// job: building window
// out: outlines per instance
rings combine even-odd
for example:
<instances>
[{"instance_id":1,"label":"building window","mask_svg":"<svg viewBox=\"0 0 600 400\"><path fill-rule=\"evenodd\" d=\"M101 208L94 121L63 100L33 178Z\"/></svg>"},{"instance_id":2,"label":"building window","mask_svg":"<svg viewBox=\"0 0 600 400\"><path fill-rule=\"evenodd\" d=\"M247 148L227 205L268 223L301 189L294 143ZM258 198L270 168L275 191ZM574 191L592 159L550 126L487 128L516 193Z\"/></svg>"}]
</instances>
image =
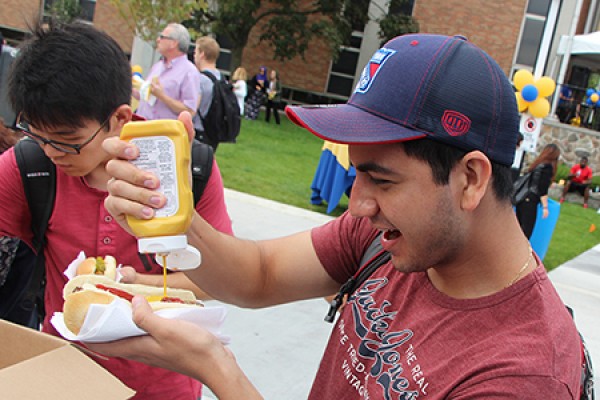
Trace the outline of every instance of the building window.
<instances>
[{"instance_id":1,"label":"building window","mask_svg":"<svg viewBox=\"0 0 600 400\"><path fill-rule=\"evenodd\" d=\"M511 76L516 70L523 69L533 70L537 61L545 31L547 27L549 13L552 0L530 0L524 17L520 40L519 41L514 64L511 72Z\"/></svg>"},{"instance_id":2,"label":"building window","mask_svg":"<svg viewBox=\"0 0 600 400\"><path fill-rule=\"evenodd\" d=\"M353 84L360 52L360 48L362 41L362 32L354 31L348 45L342 47L337 60L331 64L328 83L326 92L337 95L348 97L352 94Z\"/></svg>"},{"instance_id":3,"label":"building window","mask_svg":"<svg viewBox=\"0 0 600 400\"><path fill-rule=\"evenodd\" d=\"M65 14L73 19L80 19L92 22L94 17L95 12L96 0L75 0L73 5L71 0L44 0L44 18L46 19L50 17L50 11L54 5L58 6L62 6L63 12L60 14Z\"/></svg>"},{"instance_id":4,"label":"building window","mask_svg":"<svg viewBox=\"0 0 600 400\"><path fill-rule=\"evenodd\" d=\"M231 70L231 66L232 58L231 49L233 46L231 40L227 36L223 35L217 35L216 39L219 44L220 48L220 53L217 62L216 66L221 72L226 74L229 72L234 73Z\"/></svg>"}]
</instances>

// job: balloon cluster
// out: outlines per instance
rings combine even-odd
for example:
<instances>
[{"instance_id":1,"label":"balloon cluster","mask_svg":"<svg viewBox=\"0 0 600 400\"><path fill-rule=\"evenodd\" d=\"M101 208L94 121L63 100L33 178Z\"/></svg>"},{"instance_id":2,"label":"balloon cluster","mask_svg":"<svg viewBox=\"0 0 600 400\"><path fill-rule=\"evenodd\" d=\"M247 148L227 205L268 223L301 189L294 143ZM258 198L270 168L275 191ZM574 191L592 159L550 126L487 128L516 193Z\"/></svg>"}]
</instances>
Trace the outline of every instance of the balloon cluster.
<instances>
[{"instance_id":1,"label":"balloon cluster","mask_svg":"<svg viewBox=\"0 0 600 400\"><path fill-rule=\"evenodd\" d=\"M548 77L544 76L536 80L530 71L522 69L516 72L513 79L513 83L517 90L516 96L519 112L524 112L527 110L533 117L540 118L547 116L550 111L550 103L545 97L551 96L556 87L555 81Z\"/></svg>"},{"instance_id":2,"label":"balloon cluster","mask_svg":"<svg viewBox=\"0 0 600 400\"><path fill-rule=\"evenodd\" d=\"M590 88L586 90L587 101L586 99L586 104L593 107L600 107L600 93L595 90L591 88Z\"/></svg>"}]
</instances>

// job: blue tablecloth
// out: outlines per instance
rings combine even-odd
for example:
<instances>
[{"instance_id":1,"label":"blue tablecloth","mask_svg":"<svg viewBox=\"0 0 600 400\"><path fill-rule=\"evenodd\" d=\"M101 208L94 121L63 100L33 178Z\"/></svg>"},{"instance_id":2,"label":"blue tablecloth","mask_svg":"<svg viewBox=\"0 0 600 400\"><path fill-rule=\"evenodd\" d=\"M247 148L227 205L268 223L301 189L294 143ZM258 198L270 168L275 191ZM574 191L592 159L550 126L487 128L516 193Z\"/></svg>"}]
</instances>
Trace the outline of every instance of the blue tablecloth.
<instances>
[{"instance_id":1,"label":"blue tablecloth","mask_svg":"<svg viewBox=\"0 0 600 400\"><path fill-rule=\"evenodd\" d=\"M327 213L331 213L337 206L341 198L344 193L348 195L354 181L356 174L354 167L349 164L347 153L347 147L326 142L323 149L311 186L312 191L311 204L322 204L323 201L327 202Z\"/></svg>"},{"instance_id":2,"label":"blue tablecloth","mask_svg":"<svg viewBox=\"0 0 600 400\"><path fill-rule=\"evenodd\" d=\"M536 223L532 235L530 239L530 243L533 249L543 261L547 251L557 222L560 214L560 204L552 199L548 199L548 208L549 214L547 218L543 220L543 209L540 203L538 205L538 209Z\"/></svg>"}]
</instances>

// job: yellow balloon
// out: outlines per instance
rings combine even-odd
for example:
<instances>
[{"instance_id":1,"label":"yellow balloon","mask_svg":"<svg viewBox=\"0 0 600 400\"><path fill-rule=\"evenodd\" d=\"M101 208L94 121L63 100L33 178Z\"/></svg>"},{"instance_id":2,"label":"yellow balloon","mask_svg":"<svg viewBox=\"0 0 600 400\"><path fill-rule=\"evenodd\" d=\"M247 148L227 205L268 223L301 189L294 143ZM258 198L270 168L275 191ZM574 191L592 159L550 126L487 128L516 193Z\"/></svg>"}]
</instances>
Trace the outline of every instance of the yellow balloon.
<instances>
[{"instance_id":1,"label":"yellow balloon","mask_svg":"<svg viewBox=\"0 0 600 400\"><path fill-rule=\"evenodd\" d=\"M535 84L538 90L539 96L543 97L547 97L551 95L554 91L556 87L555 81L550 78L545 76L543 76L536 81Z\"/></svg>"},{"instance_id":2,"label":"yellow balloon","mask_svg":"<svg viewBox=\"0 0 600 400\"><path fill-rule=\"evenodd\" d=\"M590 97L591 102L594 103L598 102L599 98L600 100L600 95L599 97L598 93L593 93Z\"/></svg>"},{"instance_id":3,"label":"yellow balloon","mask_svg":"<svg viewBox=\"0 0 600 400\"><path fill-rule=\"evenodd\" d=\"M529 84L533 84L534 80L533 76L530 71L523 69L521 69L516 72L513 77L513 82L517 90L521 91L525 86Z\"/></svg>"},{"instance_id":4,"label":"yellow balloon","mask_svg":"<svg viewBox=\"0 0 600 400\"><path fill-rule=\"evenodd\" d=\"M519 112L524 112L527 108L529 104L529 103L524 100L521 95L521 91L514 94L516 94L516 97L518 109Z\"/></svg>"},{"instance_id":5,"label":"yellow balloon","mask_svg":"<svg viewBox=\"0 0 600 400\"><path fill-rule=\"evenodd\" d=\"M537 118L543 118L547 116L550 110L550 104L547 99L543 98L537 98L534 102L530 103L529 108L529 113L533 116Z\"/></svg>"},{"instance_id":6,"label":"yellow balloon","mask_svg":"<svg viewBox=\"0 0 600 400\"><path fill-rule=\"evenodd\" d=\"M138 65L134 65L130 68L132 69L132 73L137 73L135 72L142 73L143 70L141 66Z\"/></svg>"}]
</instances>

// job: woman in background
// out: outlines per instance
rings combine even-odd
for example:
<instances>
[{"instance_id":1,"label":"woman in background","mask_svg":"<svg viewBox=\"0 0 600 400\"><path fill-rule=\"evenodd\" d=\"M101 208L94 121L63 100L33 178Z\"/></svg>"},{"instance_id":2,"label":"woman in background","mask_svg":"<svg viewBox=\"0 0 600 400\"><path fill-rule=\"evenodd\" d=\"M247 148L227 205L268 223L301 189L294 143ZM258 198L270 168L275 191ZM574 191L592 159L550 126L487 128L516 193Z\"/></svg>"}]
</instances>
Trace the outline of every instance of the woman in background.
<instances>
[{"instance_id":1,"label":"woman in background","mask_svg":"<svg viewBox=\"0 0 600 400\"><path fill-rule=\"evenodd\" d=\"M267 73L267 68L262 65L259 69L259 73L255 75L252 79L250 83L250 88L251 92L249 96L246 113L246 118L248 119L255 120L258 116L260 108L263 104L266 97L266 90L268 86Z\"/></svg>"},{"instance_id":2,"label":"woman in background","mask_svg":"<svg viewBox=\"0 0 600 400\"><path fill-rule=\"evenodd\" d=\"M557 164L560 154L560 149L554 144L548 144L543 149L539 155L528 168L528 173L532 173L530 188L529 192L522 202L516 205L516 215L522 229L527 238L531 237L536 222L537 216L538 203L541 203L543 208L543 219L547 218L549 214L548 207L548 190L555 176L557 168Z\"/></svg>"},{"instance_id":3,"label":"woman in background","mask_svg":"<svg viewBox=\"0 0 600 400\"><path fill-rule=\"evenodd\" d=\"M270 119L271 111L273 112L277 126L280 124L280 119L278 111L280 107L281 101L281 84L279 78L278 72L273 69L270 74L270 78L269 85L267 91L267 95L266 116L265 121L269 123Z\"/></svg>"},{"instance_id":4,"label":"woman in background","mask_svg":"<svg viewBox=\"0 0 600 400\"><path fill-rule=\"evenodd\" d=\"M234 72L232 76L233 90L236 96L240 110L240 115L243 116L244 114L245 97L247 96L247 82L246 84L247 76L247 71L242 67L238 67Z\"/></svg>"}]
</instances>

